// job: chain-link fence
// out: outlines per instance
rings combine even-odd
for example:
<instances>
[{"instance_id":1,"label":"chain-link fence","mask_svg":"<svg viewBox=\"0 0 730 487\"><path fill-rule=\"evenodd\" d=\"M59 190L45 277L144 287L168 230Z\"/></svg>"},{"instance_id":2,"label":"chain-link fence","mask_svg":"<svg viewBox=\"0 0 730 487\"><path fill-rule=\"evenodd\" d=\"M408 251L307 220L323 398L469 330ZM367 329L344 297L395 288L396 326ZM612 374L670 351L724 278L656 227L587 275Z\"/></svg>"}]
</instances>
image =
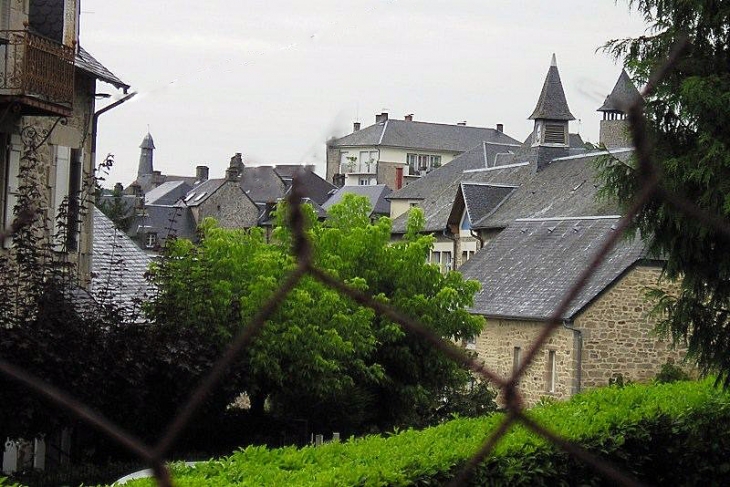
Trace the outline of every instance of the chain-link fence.
<instances>
[{"instance_id":1,"label":"chain-link fence","mask_svg":"<svg viewBox=\"0 0 730 487\"><path fill-rule=\"evenodd\" d=\"M651 159L651 149L647 136L642 101L626 108L633 137L641 190L617 226L564 296L539 336L533 343L510 378L503 378L448 340L442 338L414 319L335 278L313 264L311 246L306 236L304 218L300 207L301 197L300 184L295 178L288 202L290 206L290 226L293 236L293 250L298 264L249 323L231 343L169 424L164 434L154 446L146 444L62 391L29 374L21 368L0 359L0 373L20 382L99 430L135 454L152 469L159 486L171 486L173 482L164 461L209 392L221 382L229 368L243 350L252 343L280 304L304 276L308 275L400 325L405 329L417 335L447 356L500 389L507 412L502 422L491 433L461 471L452 481L452 485L463 485L475 467L490 454L503 436L515 423L519 423L545 438L577 459L584 462L611 481L621 485L640 485L637 481L605 460L562 438L544 425L539 424L526 415L520 392L519 381L553 333L560 327L562 316L610 251L619 241L634 218L648 202L660 199L730 239L730 225L725 221L708 215L690 200L664 189L658 167ZM642 93L645 98L672 67L685 45L678 45L664 64L657 69ZM8 232L16 231L27 219L21 214Z\"/></svg>"}]
</instances>

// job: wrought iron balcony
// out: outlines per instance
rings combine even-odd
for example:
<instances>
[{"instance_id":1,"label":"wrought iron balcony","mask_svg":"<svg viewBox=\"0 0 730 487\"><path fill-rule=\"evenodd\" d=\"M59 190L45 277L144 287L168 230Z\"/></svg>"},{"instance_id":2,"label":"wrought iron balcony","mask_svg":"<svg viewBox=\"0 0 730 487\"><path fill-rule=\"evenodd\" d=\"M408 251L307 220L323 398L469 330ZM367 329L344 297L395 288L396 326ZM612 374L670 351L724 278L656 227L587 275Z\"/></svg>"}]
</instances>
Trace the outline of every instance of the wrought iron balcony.
<instances>
[{"instance_id":1,"label":"wrought iron balcony","mask_svg":"<svg viewBox=\"0 0 730 487\"><path fill-rule=\"evenodd\" d=\"M73 48L24 30L0 30L0 97L9 97L41 114L48 112L62 114L71 110L74 96L74 68L75 52Z\"/></svg>"}]
</instances>

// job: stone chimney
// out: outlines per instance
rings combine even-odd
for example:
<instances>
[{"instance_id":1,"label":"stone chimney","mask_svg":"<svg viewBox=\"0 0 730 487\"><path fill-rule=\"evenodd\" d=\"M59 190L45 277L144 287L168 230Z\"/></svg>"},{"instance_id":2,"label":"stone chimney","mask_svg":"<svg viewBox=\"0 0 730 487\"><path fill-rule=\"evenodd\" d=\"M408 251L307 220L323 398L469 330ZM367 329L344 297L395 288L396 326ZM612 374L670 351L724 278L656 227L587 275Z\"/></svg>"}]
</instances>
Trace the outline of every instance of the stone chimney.
<instances>
[{"instance_id":1,"label":"stone chimney","mask_svg":"<svg viewBox=\"0 0 730 487\"><path fill-rule=\"evenodd\" d=\"M242 153L237 153L231 158L229 167L226 171L226 179L230 181L234 181L239 180L243 172L244 165L242 159Z\"/></svg>"},{"instance_id":2,"label":"stone chimney","mask_svg":"<svg viewBox=\"0 0 730 487\"><path fill-rule=\"evenodd\" d=\"M413 120L413 114L408 114L404 116L404 120L410 122L414 121Z\"/></svg>"},{"instance_id":3,"label":"stone chimney","mask_svg":"<svg viewBox=\"0 0 730 487\"><path fill-rule=\"evenodd\" d=\"M386 122L388 119L388 113L386 112L382 112L381 114L377 114L376 116L375 123L377 124Z\"/></svg>"},{"instance_id":4,"label":"stone chimney","mask_svg":"<svg viewBox=\"0 0 730 487\"><path fill-rule=\"evenodd\" d=\"M354 122L353 125L353 132L355 132L359 131L361 127L361 123L359 122Z\"/></svg>"},{"instance_id":5,"label":"stone chimney","mask_svg":"<svg viewBox=\"0 0 730 487\"><path fill-rule=\"evenodd\" d=\"M504 131L504 125L500 123L499 122L496 126L496 130L501 133L505 132Z\"/></svg>"},{"instance_id":6,"label":"stone chimney","mask_svg":"<svg viewBox=\"0 0 730 487\"><path fill-rule=\"evenodd\" d=\"M200 165L196 166L196 181L199 182L203 182L208 180L209 176L209 170L208 166L203 165Z\"/></svg>"}]
</instances>

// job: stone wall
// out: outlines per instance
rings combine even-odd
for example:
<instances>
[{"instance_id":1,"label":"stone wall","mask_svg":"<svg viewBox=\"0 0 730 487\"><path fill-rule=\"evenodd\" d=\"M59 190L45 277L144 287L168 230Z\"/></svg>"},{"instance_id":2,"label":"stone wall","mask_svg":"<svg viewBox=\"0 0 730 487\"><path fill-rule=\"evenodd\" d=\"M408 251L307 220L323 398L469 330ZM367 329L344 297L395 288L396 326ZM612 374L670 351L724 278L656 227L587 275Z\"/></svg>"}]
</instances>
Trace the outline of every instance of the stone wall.
<instances>
[{"instance_id":1,"label":"stone wall","mask_svg":"<svg viewBox=\"0 0 730 487\"><path fill-rule=\"evenodd\" d=\"M599 142L609 148L624 148L633 146L632 139L630 133L630 128L627 120L616 119L614 120L601 120L600 125L600 129Z\"/></svg>"},{"instance_id":2,"label":"stone wall","mask_svg":"<svg viewBox=\"0 0 730 487\"><path fill-rule=\"evenodd\" d=\"M575 328L582 330L583 340L582 375L582 385L583 389L605 386L614 375L620 374L626 379L639 382L651 381L670 358L680 364L684 356L684 350L673 350L670 341L663 339L654 333L655 319L649 316L652 305L645 297L645 290L649 287L657 287L661 271L660 266L649 266L641 265L630 270L614 285L605 292L581 314L575 319Z\"/></svg>"},{"instance_id":3,"label":"stone wall","mask_svg":"<svg viewBox=\"0 0 730 487\"><path fill-rule=\"evenodd\" d=\"M216 191L199 206L196 216L196 223L199 225L205 217L210 217L215 218L222 228L250 228L257 225L259 213L258 207L244 194L239 185L238 181L228 181Z\"/></svg>"},{"instance_id":4,"label":"stone wall","mask_svg":"<svg viewBox=\"0 0 730 487\"><path fill-rule=\"evenodd\" d=\"M520 382L520 390L527 405L533 405L543 397L552 397L560 399L568 398L573 390L576 355L574 351L574 332L561 327L551 337L523 376ZM545 326L543 322L487 319L485 329L476 341L476 350L480 359L489 369L506 378L512 374L515 361L515 349L519 348L519 361L523 360L532 345ZM549 391L549 362L550 352L554 352L555 364L554 389ZM502 404L501 393L497 401Z\"/></svg>"},{"instance_id":5,"label":"stone wall","mask_svg":"<svg viewBox=\"0 0 730 487\"><path fill-rule=\"evenodd\" d=\"M565 399L582 390L608 385L610 379L620 373L625 380L644 382L651 381L669 359L681 366L685 350L674 350L670 342L654 334L655 320L648 315L652 304L645 299L645 289L657 286L661 271L660 266L642 265L629 270L618 282L611 286L581 313L570 327L562 326L552 335L520 382L520 389L527 405L533 405L542 397ZM544 327L545 322L487 319L486 327L476 342L476 350L483 363L504 378L510 376L513 371L516 346L520 349L523 358ZM553 393L549 391L550 377L549 363L550 351L555 351L555 384Z\"/></svg>"}]
</instances>

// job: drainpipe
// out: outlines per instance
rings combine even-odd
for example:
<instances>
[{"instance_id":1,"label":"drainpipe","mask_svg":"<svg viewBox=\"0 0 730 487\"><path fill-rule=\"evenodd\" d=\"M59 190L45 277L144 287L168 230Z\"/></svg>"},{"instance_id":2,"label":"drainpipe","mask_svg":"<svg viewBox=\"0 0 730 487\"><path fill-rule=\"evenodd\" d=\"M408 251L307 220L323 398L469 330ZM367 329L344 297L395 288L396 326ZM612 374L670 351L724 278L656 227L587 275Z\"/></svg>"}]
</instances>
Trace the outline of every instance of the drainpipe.
<instances>
[{"instance_id":1,"label":"drainpipe","mask_svg":"<svg viewBox=\"0 0 730 487\"><path fill-rule=\"evenodd\" d=\"M583 338L582 331L574 327L572 321L567 319L562 321L562 326L566 329L572 331L574 335L574 350L576 350L576 374L573 381L572 390L573 395L581 392L582 388L582 360Z\"/></svg>"},{"instance_id":2,"label":"drainpipe","mask_svg":"<svg viewBox=\"0 0 730 487\"><path fill-rule=\"evenodd\" d=\"M127 94L115 102L95 112L92 119L92 130L91 153L91 157L94 170L96 169L97 131L98 131L98 118L104 113L120 105L135 96L138 92L133 92L128 94Z\"/></svg>"}]
</instances>

